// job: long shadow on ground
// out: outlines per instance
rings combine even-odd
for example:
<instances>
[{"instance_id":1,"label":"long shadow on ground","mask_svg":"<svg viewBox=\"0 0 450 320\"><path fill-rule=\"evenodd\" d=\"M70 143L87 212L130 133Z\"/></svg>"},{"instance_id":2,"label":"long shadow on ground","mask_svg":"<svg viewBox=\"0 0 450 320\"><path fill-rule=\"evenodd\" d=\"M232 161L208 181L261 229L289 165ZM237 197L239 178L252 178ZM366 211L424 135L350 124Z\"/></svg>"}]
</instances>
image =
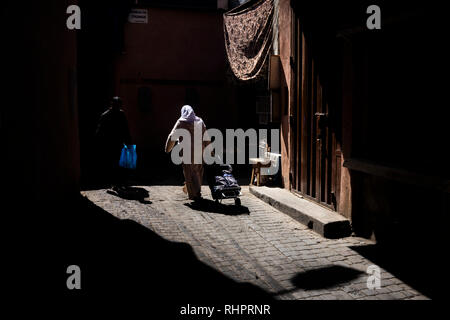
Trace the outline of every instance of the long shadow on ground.
<instances>
[{"instance_id":1,"label":"long shadow on ground","mask_svg":"<svg viewBox=\"0 0 450 320\"><path fill-rule=\"evenodd\" d=\"M82 287L81 294L93 297L120 297L127 298L136 297L148 299L148 301L167 301L185 303L199 301L234 301L240 299L259 302L271 299L270 295L259 287L246 283L239 283L229 278L200 261L188 244L167 241L149 229L131 220L120 220L97 206L85 198L81 198L75 209L71 211L66 228L61 228L59 237L64 246L65 250L59 252L56 259L65 266L73 264L79 265L82 271ZM61 273L60 289L68 294L73 294L65 288L67 274Z\"/></svg>"},{"instance_id":2,"label":"long shadow on ground","mask_svg":"<svg viewBox=\"0 0 450 320\"><path fill-rule=\"evenodd\" d=\"M299 289L306 290L331 289L349 282L359 277L363 272L355 269L336 265L332 265L320 268L298 273L290 279L291 283L296 287L290 290L284 290L277 293L279 295L293 292Z\"/></svg>"},{"instance_id":3,"label":"long shadow on ground","mask_svg":"<svg viewBox=\"0 0 450 320\"><path fill-rule=\"evenodd\" d=\"M355 269L336 265L337 266L328 266L326 267L299 273L290 280L297 288L301 288L307 290L333 288L337 286L342 284L347 283L359 277L363 272Z\"/></svg>"},{"instance_id":4,"label":"long shadow on ground","mask_svg":"<svg viewBox=\"0 0 450 320\"><path fill-rule=\"evenodd\" d=\"M149 193L146 189L139 187L135 187L127 186L125 187L117 188L112 190L108 190L107 193L108 193L126 200L136 200L144 204L151 204L152 202L146 199L149 197Z\"/></svg>"},{"instance_id":5,"label":"long shadow on ground","mask_svg":"<svg viewBox=\"0 0 450 320\"><path fill-rule=\"evenodd\" d=\"M205 198L200 201L196 202L186 203L185 205L193 210L205 212L216 213L227 215L232 215L251 214L248 208L244 206L240 205L236 205L229 203L217 203L214 201ZM228 202L233 200L225 199L227 200L222 200Z\"/></svg>"}]
</instances>

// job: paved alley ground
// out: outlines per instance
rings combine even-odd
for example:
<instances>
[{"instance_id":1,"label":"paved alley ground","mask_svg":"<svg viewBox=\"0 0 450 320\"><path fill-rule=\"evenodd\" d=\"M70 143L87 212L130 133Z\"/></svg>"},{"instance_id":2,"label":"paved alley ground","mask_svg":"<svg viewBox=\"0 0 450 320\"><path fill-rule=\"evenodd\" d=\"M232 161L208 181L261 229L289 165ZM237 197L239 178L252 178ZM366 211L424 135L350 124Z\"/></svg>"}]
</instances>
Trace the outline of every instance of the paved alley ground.
<instances>
[{"instance_id":1,"label":"paved alley ground","mask_svg":"<svg viewBox=\"0 0 450 320\"><path fill-rule=\"evenodd\" d=\"M185 243L191 246L199 260L237 282L248 282L272 294L278 299L338 299L342 300L365 299L428 299L381 268L381 289L367 289L367 268L374 264L351 248L370 245L370 242L364 239L352 237L334 240L324 238L250 194L247 187L243 187L242 208L235 207L233 200L224 200L221 206L216 204L211 200L209 189L204 185L203 194L206 199L203 204L197 206L188 201L180 186L142 186L150 195L145 201L127 200L103 190L82 191L82 194L95 204L120 219L131 219L148 228L166 240Z\"/></svg>"}]
</instances>

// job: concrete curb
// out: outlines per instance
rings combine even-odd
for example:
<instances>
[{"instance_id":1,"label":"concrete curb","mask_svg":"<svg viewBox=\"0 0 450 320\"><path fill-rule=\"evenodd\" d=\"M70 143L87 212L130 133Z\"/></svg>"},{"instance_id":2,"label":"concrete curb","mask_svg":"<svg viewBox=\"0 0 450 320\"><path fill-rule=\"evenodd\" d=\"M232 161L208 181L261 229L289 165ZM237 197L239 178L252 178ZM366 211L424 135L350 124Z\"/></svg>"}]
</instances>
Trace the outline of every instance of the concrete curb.
<instances>
[{"instance_id":1,"label":"concrete curb","mask_svg":"<svg viewBox=\"0 0 450 320\"><path fill-rule=\"evenodd\" d=\"M310 228L325 238L329 238L333 239L346 237L351 235L351 225L349 220L337 213L322 207L310 201L301 198L293 194L286 189L276 188L249 186L249 192L275 208Z\"/></svg>"}]
</instances>

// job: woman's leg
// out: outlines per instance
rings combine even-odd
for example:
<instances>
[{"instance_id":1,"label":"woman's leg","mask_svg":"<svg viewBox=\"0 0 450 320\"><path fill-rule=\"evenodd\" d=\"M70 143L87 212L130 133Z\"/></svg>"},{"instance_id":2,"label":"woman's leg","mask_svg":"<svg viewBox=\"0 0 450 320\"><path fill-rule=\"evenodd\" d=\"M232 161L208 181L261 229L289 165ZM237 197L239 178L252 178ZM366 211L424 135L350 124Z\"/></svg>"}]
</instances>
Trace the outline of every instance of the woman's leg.
<instances>
[{"instance_id":1,"label":"woman's leg","mask_svg":"<svg viewBox=\"0 0 450 320\"><path fill-rule=\"evenodd\" d=\"M196 197L201 197L201 188L203 180L203 166L200 164L194 164L193 167L194 174L193 175L194 187L194 191L196 195Z\"/></svg>"},{"instance_id":2,"label":"woman's leg","mask_svg":"<svg viewBox=\"0 0 450 320\"><path fill-rule=\"evenodd\" d=\"M188 193L189 199L193 199L201 197L201 188L203 173L203 169L202 165L194 164L183 164L183 171L185 179L186 188Z\"/></svg>"}]
</instances>

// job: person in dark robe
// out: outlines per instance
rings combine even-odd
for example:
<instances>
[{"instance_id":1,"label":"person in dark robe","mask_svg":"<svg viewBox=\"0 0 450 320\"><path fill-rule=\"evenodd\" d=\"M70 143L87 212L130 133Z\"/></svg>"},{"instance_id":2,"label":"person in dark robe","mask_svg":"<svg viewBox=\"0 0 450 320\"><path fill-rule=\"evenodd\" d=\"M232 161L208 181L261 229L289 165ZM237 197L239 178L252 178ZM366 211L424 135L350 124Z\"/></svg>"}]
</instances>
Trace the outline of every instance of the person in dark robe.
<instances>
[{"instance_id":1,"label":"person in dark robe","mask_svg":"<svg viewBox=\"0 0 450 320\"><path fill-rule=\"evenodd\" d=\"M100 154L101 166L106 182L116 191L121 188L125 187L126 179L126 169L120 167L119 164L121 153L124 144L131 144L131 138L127 119L122 107L122 100L118 97L113 97L109 108L101 115L96 132L96 136L98 144L98 149Z\"/></svg>"}]
</instances>

